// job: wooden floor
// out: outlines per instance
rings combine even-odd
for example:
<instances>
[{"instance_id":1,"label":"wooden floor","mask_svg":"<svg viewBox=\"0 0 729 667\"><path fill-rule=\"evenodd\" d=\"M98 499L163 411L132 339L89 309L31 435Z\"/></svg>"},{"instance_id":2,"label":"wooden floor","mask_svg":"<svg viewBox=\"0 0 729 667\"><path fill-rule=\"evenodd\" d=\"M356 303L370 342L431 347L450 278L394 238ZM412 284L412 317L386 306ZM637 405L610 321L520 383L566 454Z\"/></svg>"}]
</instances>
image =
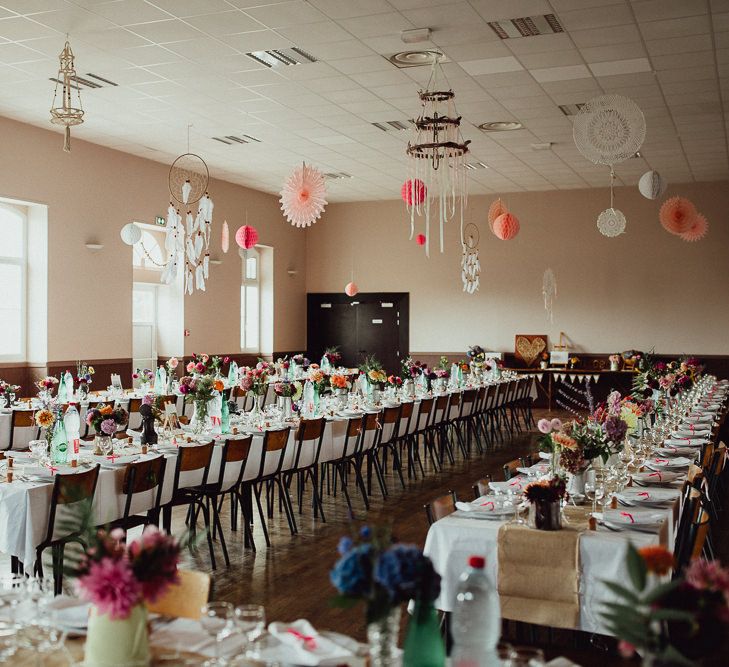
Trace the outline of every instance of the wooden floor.
<instances>
[{"instance_id":1,"label":"wooden floor","mask_svg":"<svg viewBox=\"0 0 729 667\"><path fill-rule=\"evenodd\" d=\"M480 456L475 454L468 460L460 460L438 473L426 467L426 477L408 482L405 492L391 473L387 477L390 498L384 503L377 492L373 493L370 511L366 512L360 497L353 494L355 518L349 516L344 498L324 496L325 522L313 519L310 507L305 505L303 515L297 515L299 534L292 538L284 515L276 510L269 526L273 546L267 549L259 525L254 530L258 551L244 550L242 530L231 533L226 501L223 523L231 561L230 567L225 569L220 548L217 544L218 568L214 575L214 598L235 603L259 603L265 605L268 619L289 621L305 617L319 628L338 631L364 640L365 630L362 608L344 610L331 607L328 600L336 593L329 581L329 572L337 557L336 549L339 538L365 524L392 523L394 535L401 541L423 545L428 530L423 504L452 489L463 499L472 498L471 484L488 473L495 479L503 479L502 465L507 461L536 451L537 433L523 433L502 445L493 453ZM549 655L567 655L585 665L627 664L597 649L577 650L565 639L557 649L546 649ZM209 571L210 563L207 547L203 540L194 556L187 555L183 566ZM173 531L184 531L184 511L176 510Z\"/></svg>"}]
</instances>

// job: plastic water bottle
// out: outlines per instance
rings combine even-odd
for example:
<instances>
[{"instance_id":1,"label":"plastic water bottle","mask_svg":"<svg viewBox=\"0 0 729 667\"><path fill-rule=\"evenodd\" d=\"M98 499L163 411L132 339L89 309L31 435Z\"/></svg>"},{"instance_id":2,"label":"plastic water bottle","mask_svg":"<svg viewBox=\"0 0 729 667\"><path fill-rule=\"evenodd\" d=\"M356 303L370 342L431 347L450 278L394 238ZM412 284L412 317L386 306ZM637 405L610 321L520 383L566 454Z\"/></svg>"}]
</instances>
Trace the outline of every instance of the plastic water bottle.
<instances>
[{"instance_id":1,"label":"plastic water bottle","mask_svg":"<svg viewBox=\"0 0 729 667\"><path fill-rule=\"evenodd\" d=\"M70 453L70 461L78 460L80 443L80 424L81 426L80 416L75 403L70 403L64 415L63 420Z\"/></svg>"},{"instance_id":2,"label":"plastic water bottle","mask_svg":"<svg viewBox=\"0 0 729 667\"><path fill-rule=\"evenodd\" d=\"M500 664L496 649L501 633L501 621L498 591L485 573L485 558L478 556L470 556L468 563L468 569L461 575L457 589L456 602L452 617L451 633L453 640L452 663L453 667L495 667Z\"/></svg>"},{"instance_id":3,"label":"plastic water bottle","mask_svg":"<svg viewBox=\"0 0 729 667\"><path fill-rule=\"evenodd\" d=\"M74 395L74 383L73 376L70 371L66 370L64 376L64 380L66 392L66 396L64 397L59 396L60 400L65 400L69 402L73 401Z\"/></svg>"}]
</instances>

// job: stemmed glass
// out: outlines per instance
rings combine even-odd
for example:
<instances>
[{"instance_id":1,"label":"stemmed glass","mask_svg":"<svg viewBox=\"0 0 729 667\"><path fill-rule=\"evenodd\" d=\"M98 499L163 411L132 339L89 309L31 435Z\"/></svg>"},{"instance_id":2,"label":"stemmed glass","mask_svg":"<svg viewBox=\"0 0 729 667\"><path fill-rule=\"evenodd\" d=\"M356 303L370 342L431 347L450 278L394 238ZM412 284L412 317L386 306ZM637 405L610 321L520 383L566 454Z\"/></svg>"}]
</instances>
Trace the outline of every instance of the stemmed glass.
<instances>
[{"instance_id":1,"label":"stemmed glass","mask_svg":"<svg viewBox=\"0 0 729 667\"><path fill-rule=\"evenodd\" d=\"M595 470L589 471L586 472L585 493L587 497L592 503L592 514L594 515L597 510L597 502L602 499L605 491L604 486L604 482L602 474Z\"/></svg>"},{"instance_id":2,"label":"stemmed glass","mask_svg":"<svg viewBox=\"0 0 729 667\"><path fill-rule=\"evenodd\" d=\"M266 621L265 616L265 610L262 605L248 604L246 605L241 605L235 608L235 623L237 628L245 634L247 640L246 649L246 657L253 658L257 657L252 647L256 640L261 637L265 630Z\"/></svg>"},{"instance_id":3,"label":"stemmed glass","mask_svg":"<svg viewBox=\"0 0 729 667\"><path fill-rule=\"evenodd\" d=\"M514 510L514 514L509 523L521 525L525 524L525 521L521 515L520 510L521 494L521 490L516 490L510 487L507 491L507 497L508 499L505 504L510 503Z\"/></svg>"},{"instance_id":4,"label":"stemmed glass","mask_svg":"<svg viewBox=\"0 0 729 667\"><path fill-rule=\"evenodd\" d=\"M202 606L200 622L203 628L215 641L215 646L214 657L204 663L206 667L215 667L227 665L228 661L220 656L220 643L231 634L233 630L234 610L232 604L227 602L212 602Z\"/></svg>"}]
</instances>

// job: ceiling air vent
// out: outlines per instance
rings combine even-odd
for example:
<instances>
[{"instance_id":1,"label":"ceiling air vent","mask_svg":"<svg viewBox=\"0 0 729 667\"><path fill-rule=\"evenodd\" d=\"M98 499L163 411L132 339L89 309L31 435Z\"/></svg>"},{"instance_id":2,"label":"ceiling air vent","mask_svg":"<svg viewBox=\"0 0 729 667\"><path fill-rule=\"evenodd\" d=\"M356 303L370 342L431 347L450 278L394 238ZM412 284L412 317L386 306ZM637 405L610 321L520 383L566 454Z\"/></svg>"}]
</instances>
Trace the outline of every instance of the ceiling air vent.
<instances>
[{"instance_id":1,"label":"ceiling air vent","mask_svg":"<svg viewBox=\"0 0 729 667\"><path fill-rule=\"evenodd\" d=\"M291 47L291 48L262 51L247 52L246 55L253 60L270 68L274 68L312 63L317 62L317 58L297 47Z\"/></svg>"},{"instance_id":2,"label":"ceiling air vent","mask_svg":"<svg viewBox=\"0 0 729 667\"><path fill-rule=\"evenodd\" d=\"M392 131L402 131L410 129L412 121L405 122L396 120L396 121L377 122L373 122L372 125L385 132Z\"/></svg>"},{"instance_id":3,"label":"ceiling air vent","mask_svg":"<svg viewBox=\"0 0 729 667\"><path fill-rule=\"evenodd\" d=\"M572 104L559 105L559 108L565 116L574 116L584 107L584 103L578 103Z\"/></svg>"},{"instance_id":4,"label":"ceiling air vent","mask_svg":"<svg viewBox=\"0 0 729 667\"><path fill-rule=\"evenodd\" d=\"M247 144L253 142L260 143L260 140L256 138L249 135L244 134L240 136L228 135L220 137L213 137L211 138L227 145L233 145L234 143L243 144Z\"/></svg>"},{"instance_id":5,"label":"ceiling air vent","mask_svg":"<svg viewBox=\"0 0 729 667\"><path fill-rule=\"evenodd\" d=\"M353 177L345 172L329 172L323 174L325 179L332 180L336 180L349 179Z\"/></svg>"},{"instance_id":6,"label":"ceiling air vent","mask_svg":"<svg viewBox=\"0 0 729 667\"><path fill-rule=\"evenodd\" d=\"M108 79L92 73L87 73L83 76L77 75L70 78L76 83L71 85L75 90L88 89L96 89L104 87L106 85L118 87L118 84ZM54 77L50 77L49 80L63 85L63 82Z\"/></svg>"},{"instance_id":7,"label":"ceiling air vent","mask_svg":"<svg viewBox=\"0 0 729 667\"><path fill-rule=\"evenodd\" d=\"M468 170L476 170L489 169L489 166L482 162L479 161L475 162L465 163L465 168Z\"/></svg>"},{"instance_id":8,"label":"ceiling air vent","mask_svg":"<svg viewBox=\"0 0 729 667\"><path fill-rule=\"evenodd\" d=\"M487 22L500 39L507 39L525 37L531 37L548 34L561 33L565 31L555 14L540 15Z\"/></svg>"}]
</instances>

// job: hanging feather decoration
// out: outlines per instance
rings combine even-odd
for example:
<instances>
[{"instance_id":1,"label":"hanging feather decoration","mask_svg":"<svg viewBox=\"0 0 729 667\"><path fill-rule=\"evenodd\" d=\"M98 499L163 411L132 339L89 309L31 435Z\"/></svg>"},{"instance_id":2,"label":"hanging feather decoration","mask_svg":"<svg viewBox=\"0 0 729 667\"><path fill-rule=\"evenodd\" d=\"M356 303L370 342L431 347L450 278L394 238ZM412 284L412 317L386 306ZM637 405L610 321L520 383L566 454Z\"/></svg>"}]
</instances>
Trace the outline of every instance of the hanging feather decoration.
<instances>
[{"instance_id":1,"label":"hanging feather decoration","mask_svg":"<svg viewBox=\"0 0 729 667\"><path fill-rule=\"evenodd\" d=\"M190 194L192 190L192 187L189 179L187 179L181 188L183 200L183 203L186 204L188 203Z\"/></svg>"},{"instance_id":2,"label":"hanging feather decoration","mask_svg":"<svg viewBox=\"0 0 729 667\"><path fill-rule=\"evenodd\" d=\"M221 237L221 248L223 253L227 253L229 249L229 227L227 221L224 221L222 228Z\"/></svg>"},{"instance_id":3,"label":"hanging feather decoration","mask_svg":"<svg viewBox=\"0 0 729 667\"><path fill-rule=\"evenodd\" d=\"M553 304L557 294L557 284L555 274L551 268L547 268L543 275L542 293L544 301L544 306L549 316L550 322L553 322Z\"/></svg>"}]
</instances>

